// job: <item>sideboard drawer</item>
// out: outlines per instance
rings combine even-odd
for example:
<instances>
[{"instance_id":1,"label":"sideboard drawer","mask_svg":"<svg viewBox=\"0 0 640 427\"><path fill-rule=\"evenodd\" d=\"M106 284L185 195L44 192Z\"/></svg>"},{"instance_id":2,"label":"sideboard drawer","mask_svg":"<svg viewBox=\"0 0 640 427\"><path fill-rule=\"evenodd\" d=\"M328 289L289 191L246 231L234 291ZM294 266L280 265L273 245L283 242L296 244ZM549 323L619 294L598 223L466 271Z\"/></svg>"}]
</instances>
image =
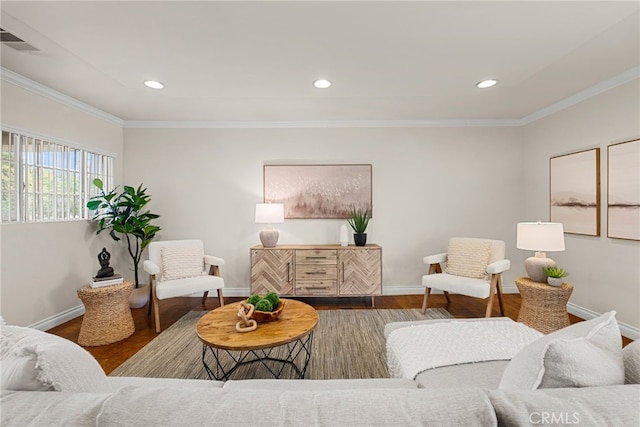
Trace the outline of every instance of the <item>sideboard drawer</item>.
<instances>
[{"instance_id":1,"label":"sideboard drawer","mask_svg":"<svg viewBox=\"0 0 640 427\"><path fill-rule=\"evenodd\" d=\"M320 295L335 296L338 290L337 285L337 280L310 280L298 279L295 284L295 292L297 296L316 296Z\"/></svg>"},{"instance_id":2,"label":"sideboard drawer","mask_svg":"<svg viewBox=\"0 0 640 427\"><path fill-rule=\"evenodd\" d=\"M337 280L337 265L296 265L296 280L307 280L305 279L315 280L330 279Z\"/></svg>"},{"instance_id":3,"label":"sideboard drawer","mask_svg":"<svg viewBox=\"0 0 640 427\"><path fill-rule=\"evenodd\" d=\"M307 264L330 265L337 265L337 250L296 250L295 252L296 264Z\"/></svg>"}]
</instances>

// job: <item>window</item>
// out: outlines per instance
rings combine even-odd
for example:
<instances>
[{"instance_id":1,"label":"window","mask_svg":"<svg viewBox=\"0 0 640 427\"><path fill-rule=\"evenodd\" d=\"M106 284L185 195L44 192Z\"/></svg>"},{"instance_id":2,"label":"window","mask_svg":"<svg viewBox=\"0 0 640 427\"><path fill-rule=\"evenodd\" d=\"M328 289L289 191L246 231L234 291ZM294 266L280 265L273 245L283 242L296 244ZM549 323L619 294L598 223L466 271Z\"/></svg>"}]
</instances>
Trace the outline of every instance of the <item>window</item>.
<instances>
[{"instance_id":1,"label":"window","mask_svg":"<svg viewBox=\"0 0 640 427\"><path fill-rule=\"evenodd\" d=\"M85 207L87 198L96 194L97 190L92 183L95 178L101 178L107 189L113 185L113 157L88 151L68 145L18 133L2 131L2 181L1 190L2 212L2 222L32 222L81 219L90 217Z\"/></svg>"}]
</instances>

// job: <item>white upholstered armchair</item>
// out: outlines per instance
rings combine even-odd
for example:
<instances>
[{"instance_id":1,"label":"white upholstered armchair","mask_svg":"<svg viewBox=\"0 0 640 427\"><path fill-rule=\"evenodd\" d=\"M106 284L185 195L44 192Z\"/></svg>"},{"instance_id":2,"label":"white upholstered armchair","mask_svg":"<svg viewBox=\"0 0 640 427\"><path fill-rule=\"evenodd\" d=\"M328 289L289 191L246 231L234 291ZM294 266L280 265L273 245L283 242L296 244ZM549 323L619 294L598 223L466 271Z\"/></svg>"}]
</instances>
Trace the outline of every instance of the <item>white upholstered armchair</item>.
<instances>
[{"instance_id":1,"label":"white upholstered armchair","mask_svg":"<svg viewBox=\"0 0 640 427\"><path fill-rule=\"evenodd\" d=\"M428 297L432 288L444 291L447 302L450 303L449 292L466 295L477 298L488 299L485 317L491 317L494 299L496 293L498 297L501 315L504 316L504 311L502 299L502 273L510 268L510 261L505 258L505 241L496 240L458 237L450 239L447 252L424 257L423 262L429 265L429 273L422 277L422 285L426 287L423 301L422 312L426 312Z\"/></svg>"},{"instance_id":2,"label":"white upholstered armchair","mask_svg":"<svg viewBox=\"0 0 640 427\"><path fill-rule=\"evenodd\" d=\"M220 306L224 305L222 290L224 286L224 280L220 275L219 266L224 265L224 259L204 254L203 242L199 240L174 240L151 242L148 247L149 253L149 259L144 261L143 268L150 276L151 300L148 314L153 308L156 333L161 331L159 311L159 300L170 298L202 293L202 303L204 307L209 291L217 290Z\"/></svg>"}]
</instances>

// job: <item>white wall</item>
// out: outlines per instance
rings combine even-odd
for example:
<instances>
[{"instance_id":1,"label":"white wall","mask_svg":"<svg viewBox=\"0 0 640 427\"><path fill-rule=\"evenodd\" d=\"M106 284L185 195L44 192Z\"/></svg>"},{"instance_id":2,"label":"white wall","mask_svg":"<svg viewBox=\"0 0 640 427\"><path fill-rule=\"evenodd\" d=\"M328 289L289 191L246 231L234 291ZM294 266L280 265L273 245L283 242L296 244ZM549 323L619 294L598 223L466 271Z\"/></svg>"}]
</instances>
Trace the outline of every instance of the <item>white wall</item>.
<instances>
[{"instance_id":1,"label":"white wall","mask_svg":"<svg viewBox=\"0 0 640 427\"><path fill-rule=\"evenodd\" d=\"M1 313L7 322L18 325L32 325L82 305L75 292L100 268L96 256L102 247L106 245L111 252L115 253L115 244L110 240L93 234L88 221L4 224L0 226L1 241L0 302ZM1 100L2 104L2 125L35 133L116 155L115 176L119 182L122 172L122 127L47 98L2 80Z\"/></svg>"},{"instance_id":2,"label":"white wall","mask_svg":"<svg viewBox=\"0 0 640 427\"><path fill-rule=\"evenodd\" d=\"M640 328L640 242L607 238L607 145L640 137L640 82L635 80L524 127L524 155L522 166L525 175L522 191L526 196L522 202L521 220L549 220L549 157L592 148L600 147L601 170L601 237L570 234L565 235L566 251L547 254L570 273L568 281L575 286L570 303L596 313L617 310L616 319L636 328Z\"/></svg>"},{"instance_id":3,"label":"white wall","mask_svg":"<svg viewBox=\"0 0 640 427\"><path fill-rule=\"evenodd\" d=\"M416 128L408 129L386 128L351 129L322 128L318 129L125 129L124 181L131 185L145 184L152 195L152 210L160 215L161 239L202 238L209 253L225 258L227 263L223 270L227 286L248 292L250 272L249 248L259 243L258 233L263 226L253 222L255 203L262 201L263 163L371 163L373 172L373 218L368 229L368 241L383 246L383 283L385 293L401 293L409 287L420 292L421 276L427 272L422 257L445 250L448 238L455 235L506 239L509 255L515 252L515 227L521 206L521 130L517 128ZM288 220L279 226L281 243L338 243L341 220ZM506 277L507 283L523 273L516 270Z\"/></svg>"}]
</instances>

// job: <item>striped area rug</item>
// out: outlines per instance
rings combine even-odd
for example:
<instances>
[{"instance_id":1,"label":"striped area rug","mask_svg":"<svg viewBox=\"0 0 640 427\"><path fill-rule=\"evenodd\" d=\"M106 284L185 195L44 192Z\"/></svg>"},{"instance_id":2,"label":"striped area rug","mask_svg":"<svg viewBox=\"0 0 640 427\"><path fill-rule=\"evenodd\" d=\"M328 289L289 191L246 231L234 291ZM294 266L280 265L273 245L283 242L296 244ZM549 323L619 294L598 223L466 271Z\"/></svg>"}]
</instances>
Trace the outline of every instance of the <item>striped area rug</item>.
<instances>
[{"instance_id":1,"label":"striped area rug","mask_svg":"<svg viewBox=\"0 0 640 427\"><path fill-rule=\"evenodd\" d=\"M314 332L312 354L305 378L310 379L388 378L385 343L383 333L385 324L398 321L431 319L452 317L444 308L428 309L424 316L419 309L372 309L318 310L319 320ZM208 378L202 362L202 345L195 333L195 327L199 318L207 312L193 311L188 313L112 372L111 376L128 376L174 378ZM264 378L272 378L266 368L256 363L243 366L234 372L231 379ZM280 378L295 378L293 370L286 366ZM231 366L231 359L222 362L226 366ZM275 354L281 358L284 354ZM212 358L208 363L213 364Z\"/></svg>"}]
</instances>

